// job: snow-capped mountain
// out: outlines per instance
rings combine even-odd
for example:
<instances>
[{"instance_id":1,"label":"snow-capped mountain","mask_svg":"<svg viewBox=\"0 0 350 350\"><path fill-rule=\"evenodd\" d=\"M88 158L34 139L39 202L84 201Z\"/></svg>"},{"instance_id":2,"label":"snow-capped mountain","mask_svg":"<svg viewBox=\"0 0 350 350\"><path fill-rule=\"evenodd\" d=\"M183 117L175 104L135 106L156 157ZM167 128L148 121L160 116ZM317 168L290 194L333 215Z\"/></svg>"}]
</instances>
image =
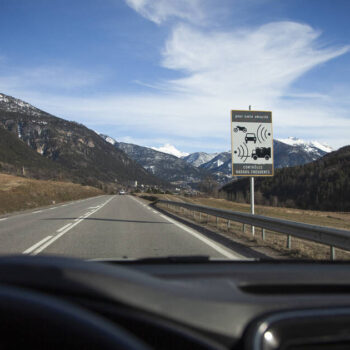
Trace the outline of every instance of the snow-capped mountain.
<instances>
[{"instance_id":1,"label":"snow-capped mountain","mask_svg":"<svg viewBox=\"0 0 350 350\"><path fill-rule=\"evenodd\" d=\"M1 143L0 162L1 168L10 173L24 173L23 166L27 175L38 178L54 178L65 179L75 182L102 188L108 186L113 189L118 184L126 184L135 179L140 183L152 185L160 185L165 183L145 170L145 169L128 157L125 153L102 140L96 133L81 124L65 120L54 116L33 106L28 103L13 97L0 93L0 115Z\"/></svg>"},{"instance_id":2,"label":"snow-capped mountain","mask_svg":"<svg viewBox=\"0 0 350 350\"><path fill-rule=\"evenodd\" d=\"M35 116L39 116L44 112L28 103L16 98L0 93L0 109L4 112L8 112L25 113L26 115Z\"/></svg>"},{"instance_id":3,"label":"snow-capped mountain","mask_svg":"<svg viewBox=\"0 0 350 350\"><path fill-rule=\"evenodd\" d=\"M164 144L163 146L156 148L158 147L151 147L151 149L161 152L173 155L179 158L185 157L189 155L189 153L183 152L182 152L179 150L174 146L170 144Z\"/></svg>"},{"instance_id":4,"label":"snow-capped mountain","mask_svg":"<svg viewBox=\"0 0 350 350\"><path fill-rule=\"evenodd\" d=\"M171 154L165 152L161 152L152 148L117 141L111 137L103 134L98 134L104 139L115 147L123 151L131 158L148 171L159 178L170 182L174 185L183 187L194 186L204 179L209 173L202 169L196 167L190 164L183 159Z\"/></svg>"},{"instance_id":5,"label":"snow-capped mountain","mask_svg":"<svg viewBox=\"0 0 350 350\"><path fill-rule=\"evenodd\" d=\"M194 166L198 167L201 165L206 163L210 161L218 155L220 154L218 153L210 153L200 152L196 152L183 157L183 159Z\"/></svg>"},{"instance_id":6,"label":"snow-capped mountain","mask_svg":"<svg viewBox=\"0 0 350 350\"><path fill-rule=\"evenodd\" d=\"M274 164L275 168L280 168L301 165L311 162L334 150L329 146L316 141L312 141L310 142L295 138L290 137L289 139L274 140ZM201 162L196 163L199 154L204 154L204 156L199 159L204 160L206 155L210 156L213 154L209 154L200 152L195 152L184 158L184 159L193 165L210 172L219 182L224 183L230 179L231 173L231 152L224 152L218 153L206 162Z\"/></svg>"},{"instance_id":7,"label":"snow-capped mountain","mask_svg":"<svg viewBox=\"0 0 350 350\"><path fill-rule=\"evenodd\" d=\"M301 148L305 150L306 152L310 153L314 153L316 157L319 155L321 156L327 153L334 151L331 147L325 144L323 144L317 141L305 141L301 139L294 137L290 137L286 139L277 139L277 141L279 141L288 145L293 146L297 148Z\"/></svg>"}]
</instances>

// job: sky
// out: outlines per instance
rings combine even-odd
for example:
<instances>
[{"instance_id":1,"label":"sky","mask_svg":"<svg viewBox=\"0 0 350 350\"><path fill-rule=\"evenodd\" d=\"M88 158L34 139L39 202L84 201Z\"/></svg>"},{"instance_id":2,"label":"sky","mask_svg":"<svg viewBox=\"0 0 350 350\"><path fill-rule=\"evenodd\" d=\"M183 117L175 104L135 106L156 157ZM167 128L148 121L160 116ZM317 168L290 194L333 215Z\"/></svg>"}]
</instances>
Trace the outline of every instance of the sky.
<instances>
[{"instance_id":1,"label":"sky","mask_svg":"<svg viewBox=\"0 0 350 350\"><path fill-rule=\"evenodd\" d=\"M290 136L327 143L335 149L349 144L350 116L350 24L348 20L350 1L346 0L95 0L0 0L0 92L22 99L54 115L81 123L96 131L109 135L117 140L152 147L160 147L166 144L174 145L183 152L214 152L230 150L230 110L235 109L272 110L275 138L286 138Z\"/></svg>"}]
</instances>

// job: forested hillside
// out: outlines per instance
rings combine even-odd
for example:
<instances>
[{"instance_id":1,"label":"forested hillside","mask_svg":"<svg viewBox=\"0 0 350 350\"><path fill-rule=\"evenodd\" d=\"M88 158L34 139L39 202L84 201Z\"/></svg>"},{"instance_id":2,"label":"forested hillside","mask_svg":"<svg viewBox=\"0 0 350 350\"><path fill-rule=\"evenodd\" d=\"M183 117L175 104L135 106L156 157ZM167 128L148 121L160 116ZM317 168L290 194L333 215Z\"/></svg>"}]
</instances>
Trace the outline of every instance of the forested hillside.
<instances>
[{"instance_id":1,"label":"forested hillside","mask_svg":"<svg viewBox=\"0 0 350 350\"><path fill-rule=\"evenodd\" d=\"M319 210L344 211L350 211L350 146L346 146L315 161L302 166L298 166L280 169L277 169L274 177L268 178L255 178L256 204L292 207L304 209ZM245 202L249 202L249 179L245 178L231 183L224 186L220 191L221 196L236 201Z\"/></svg>"}]
</instances>

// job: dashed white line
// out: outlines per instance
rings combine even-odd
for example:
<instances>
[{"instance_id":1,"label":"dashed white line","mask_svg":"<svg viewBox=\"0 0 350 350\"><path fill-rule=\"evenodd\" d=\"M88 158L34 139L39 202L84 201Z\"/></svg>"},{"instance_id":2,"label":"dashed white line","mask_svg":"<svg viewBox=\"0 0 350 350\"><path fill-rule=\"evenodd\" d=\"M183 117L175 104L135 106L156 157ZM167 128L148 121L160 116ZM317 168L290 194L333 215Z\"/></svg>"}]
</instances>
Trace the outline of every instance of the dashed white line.
<instances>
[{"instance_id":1,"label":"dashed white line","mask_svg":"<svg viewBox=\"0 0 350 350\"><path fill-rule=\"evenodd\" d=\"M57 233L58 231L58 233L62 231L72 224L73 223L69 223L67 224L56 231Z\"/></svg>"},{"instance_id":2,"label":"dashed white line","mask_svg":"<svg viewBox=\"0 0 350 350\"><path fill-rule=\"evenodd\" d=\"M0 221L3 221L9 219L7 218L4 218L0 219Z\"/></svg>"},{"instance_id":3,"label":"dashed white line","mask_svg":"<svg viewBox=\"0 0 350 350\"><path fill-rule=\"evenodd\" d=\"M44 210L37 210L39 211L34 211L33 214L35 213L39 213L43 211Z\"/></svg>"},{"instance_id":4,"label":"dashed white line","mask_svg":"<svg viewBox=\"0 0 350 350\"><path fill-rule=\"evenodd\" d=\"M53 237L51 236L47 236L47 237L43 239L29 248L22 253L24 254L28 254L30 253L44 243L51 238Z\"/></svg>"},{"instance_id":5,"label":"dashed white line","mask_svg":"<svg viewBox=\"0 0 350 350\"><path fill-rule=\"evenodd\" d=\"M99 210L111 201L114 197L114 196L109 199L103 204L98 208L87 215L86 215L74 223L46 242L40 246L39 247L39 248L32 252L31 255L36 255L38 254L49 246L53 243L59 238L69 231L74 227L77 225L86 218Z\"/></svg>"}]
</instances>

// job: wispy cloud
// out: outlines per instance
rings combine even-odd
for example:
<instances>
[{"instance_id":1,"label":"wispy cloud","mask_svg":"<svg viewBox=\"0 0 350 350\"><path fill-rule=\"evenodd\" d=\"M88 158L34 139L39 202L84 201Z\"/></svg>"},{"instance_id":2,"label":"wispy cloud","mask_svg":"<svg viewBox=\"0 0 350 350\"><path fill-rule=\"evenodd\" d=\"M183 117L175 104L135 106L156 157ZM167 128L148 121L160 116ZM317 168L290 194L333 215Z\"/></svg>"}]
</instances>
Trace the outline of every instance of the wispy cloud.
<instances>
[{"instance_id":1,"label":"wispy cloud","mask_svg":"<svg viewBox=\"0 0 350 350\"><path fill-rule=\"evenodd\" d=\"M205 14L202 7L205 0L171 0L126 0L126 3L137 12L144 17L150 20L155 23L160 24L166 21L170 18L175 18L188 21L189 22L198 23L202 22L205 18Z\"/></svg>"},{"instance_id":2,"label":"wispy cloud","mask_svg":"<svg viewBox=\"0 0 350 350\"><path fill-rule=\"evenodd\" d=\"M127 4L141 15L160 25L172 18L170 33L163 46L159 65L165 69L178 72L181 78L168 80L155 79L149 82L135 82L144 86L144 92L91 96L87 98L49 93L28 87L45 85L72 86L95 84L99 77L79 71L54 71L53 75L40 73L39 69L33 73L25 73L11 81L20 86L24 80L23 97L44 109L63 117L77 120L104 132L107 124L112 136L132 140L151 146L161 142L174 144L186 151L201 150L215 151L229 148L229 110L234 109L246 109L250 104L256 109L273 111L276 137L294 136L325 141L335 147L348 143L348 133L350 122L346 110L337 102L338 94L313 91L293 91L293 83L310 70L348 52L349 46L337 47L326 45L322 42L322 33L308 25L291 21L274 22L259 26L231 30L199 26L194 23L208 16L207 9L200 1L140 0L126 0ZM4 87L0 73L0 90L7 91Z\"/></svg>"},{"instance_id":3,"label":"wispy cloud","mask_svg":"<svg viewBox=\"0 0 350 350\"><path fill-rule=\"evenodd\" d=\"M20 88L24 90L27 89L33 89L37 91L45 91L48 89L53 89L57 91L64 90L69 91L75 89L94 85L104 79L102 74L88 72L78 68L62 65L46 65L30 67L14 67L9 64L7 64L0 68L0 91L7 91Z\"/></svg>"}]
</instances>

